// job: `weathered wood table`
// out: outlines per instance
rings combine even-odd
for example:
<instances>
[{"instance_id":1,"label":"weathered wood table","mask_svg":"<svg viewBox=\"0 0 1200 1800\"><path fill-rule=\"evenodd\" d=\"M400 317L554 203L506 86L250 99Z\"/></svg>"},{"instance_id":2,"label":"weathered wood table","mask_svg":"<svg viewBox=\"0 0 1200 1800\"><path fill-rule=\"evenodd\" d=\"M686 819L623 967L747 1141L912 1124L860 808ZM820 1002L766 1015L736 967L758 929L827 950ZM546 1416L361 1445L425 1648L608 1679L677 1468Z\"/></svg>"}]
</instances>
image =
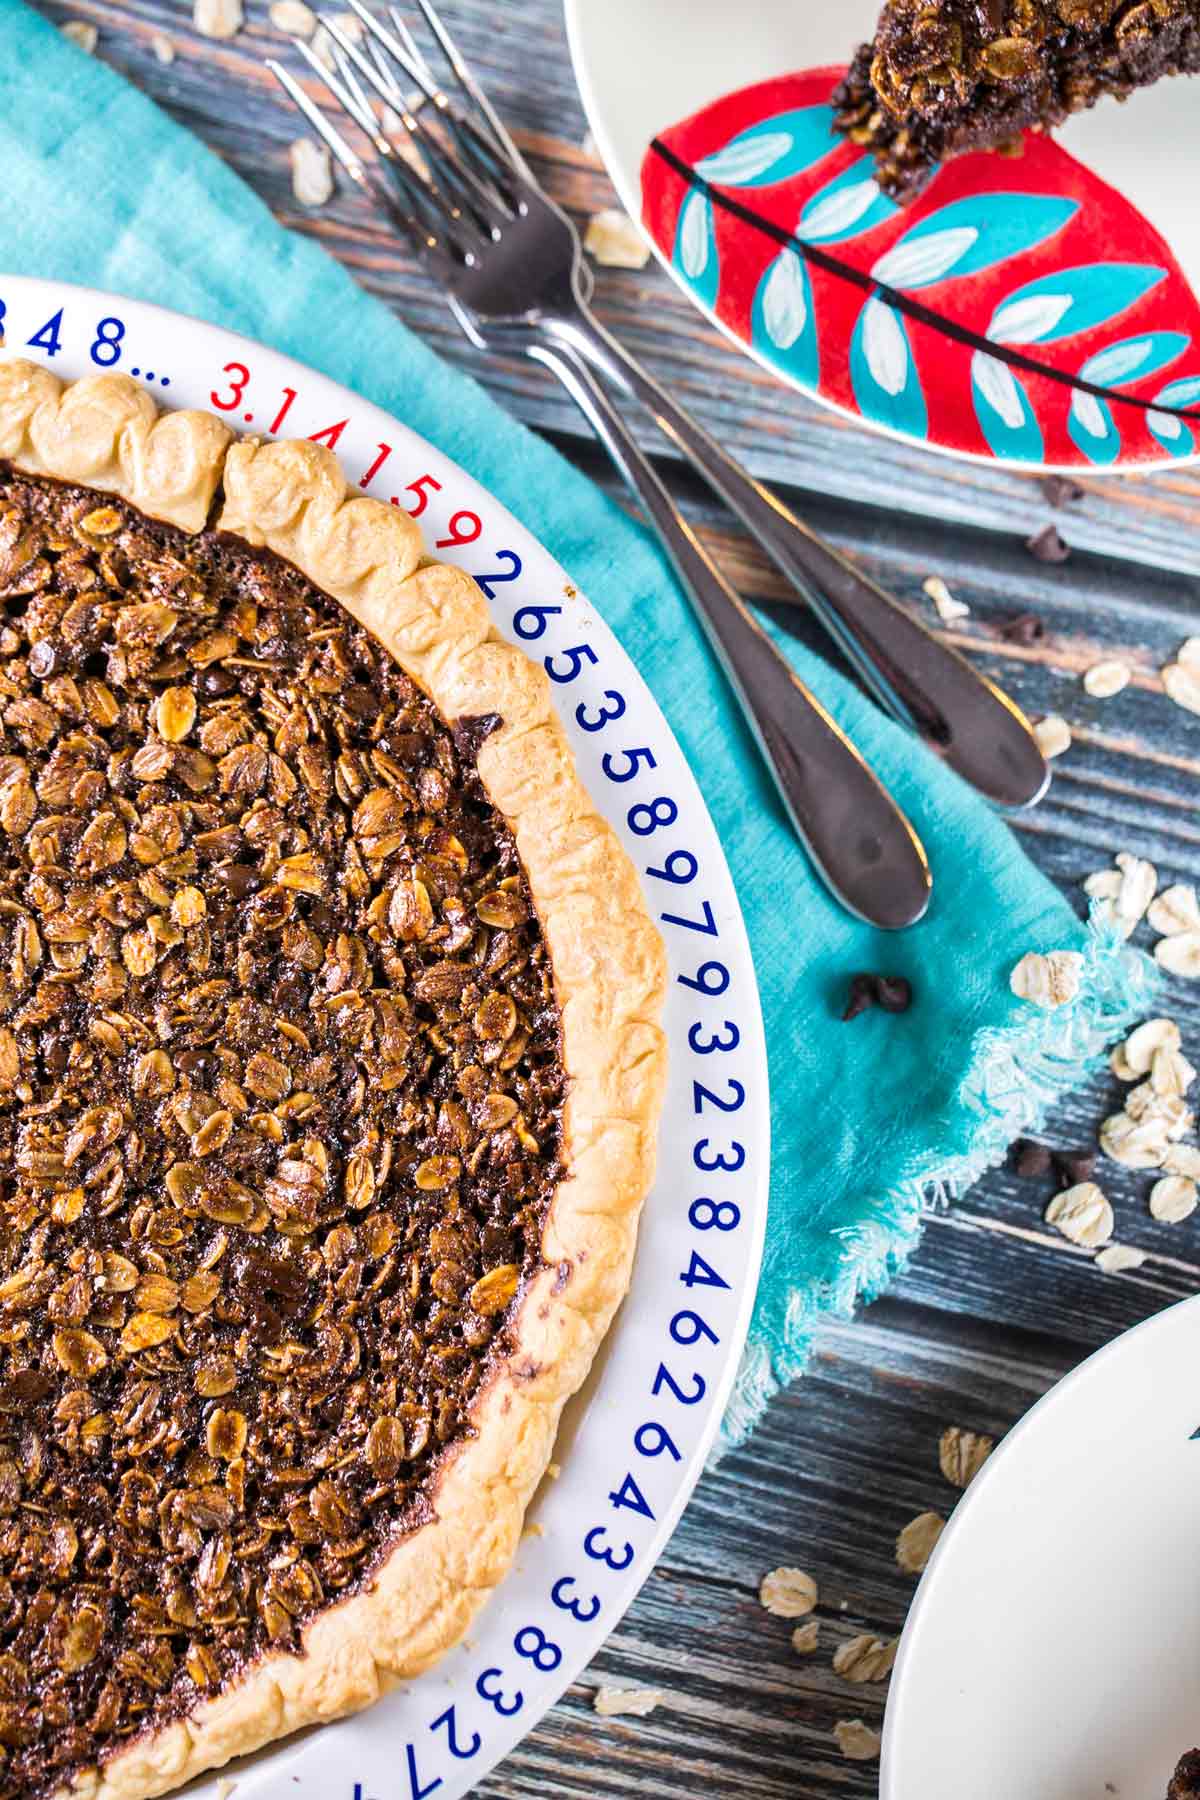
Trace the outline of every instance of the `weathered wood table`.
<instances>
[{"instance_id":1,"label":"weathered wood table","mask_svg":"<svg viewBox=\"0 0 1200 1800\"><path fill-rule=\"evenodd\" d=\"M895 1534L920 1510L949 1511L956 1494L938 1473L937 1438L948 1423L1001 1434L1061 1375L1111 1336L1200 1287L1200 1214L1181 1226L1157 1225L1146 1212L1147 1179L1105 1169L1122 1239L1150 1251L1140 1270L1108 1277L1040 1221L1041 1188L996 1171L950 1209L931 1213L922 1248L886 1299L823 1335L810 1376L775 1402L752 1444L703 1481L657 1570L591 1670L477 1792L482 1796L779 1797L873 1796L877 1767L843 1761L831 1732L837 1719L880 1722L883 1689L848 1685L829 1666L834 1646L862 1630L889 1637L901 1627L915 1582L894 1563ZM917 606L923 577L937 571L973 608L951 637L1037 716L1053 709L1070 719L1076 736L1046 802L1018 826L1028 851L1083 907L1078 881L1124 848L1153 859L1164 881L1200 879L1200 722L1165 699L1157 672L1200 621L1200 472L1086 483L1085 499L1054 515L1037 482L996 469L957 464L868 434L806 403L729 347L653 265L639 274L599 270L598 312L754 471L790 492L797 509ZM248 0L246 28L223 45L195 35L189 5L158 0L37 0L51 18L94 21L102 54L229 160L289 226L313 235L444 354L480 374L500 400L608 486L616 486L569 402L531 367L478 363L420 274L357 195L342 188L321 211L304 211L292 198L286 149L299 127L261 62L280 45L263 0ZM581 218L614 201L608 180L591 150L568 59L558 0L445 0L446 17L552 192ZM790 1626L759 1607L759 1579L778 1564L800 1564L821 1581L821 1652L802 1658L790 1648ZM690 478L670 474L696 525L746 591L769 604L778 584L736 527L709 507ZM662 1686L670 1699L647 1719L595 1717L590 1700L599 1679ZM1055 1126L1062 1142L1089 1143L1113 1096L1100 1080L1065 1107ZM1105 652L1131 661L1135 680L1118 700L1093 701L1081 690L1080 673ZM1039 565L1022 541L1053 516L1075 552L1064 568ZM999 639L999 620L1030 607L1048 623L1046 642L1019 650ZM1181 982L1169 1002L1195 1052L1200 1046L1200 1004ZM151 42L157 33L171 38L176 58L161 64Z\"/></svg>"}]
</instances>

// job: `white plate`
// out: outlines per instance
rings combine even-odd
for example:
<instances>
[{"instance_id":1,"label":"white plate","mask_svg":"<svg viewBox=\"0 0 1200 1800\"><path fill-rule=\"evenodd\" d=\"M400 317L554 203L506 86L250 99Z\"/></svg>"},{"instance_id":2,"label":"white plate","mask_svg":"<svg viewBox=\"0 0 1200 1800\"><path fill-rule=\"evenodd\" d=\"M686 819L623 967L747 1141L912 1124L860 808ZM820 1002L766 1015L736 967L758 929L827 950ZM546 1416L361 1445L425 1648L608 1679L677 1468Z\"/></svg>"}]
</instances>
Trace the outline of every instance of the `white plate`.
<instances>
[{"instance_id":1,"label":"white plate","mask_svg":"<svg viewBox=\"0 0 1200 1800\"><path fill-rule=\"evenodd\" d=\"M1159 1800L1178 1757L1200 1737L1200 1297L1172 1307L1118 1338L1061 1381L1009 1434L959 1503L920 1584L891 1681L884 1734L880 1800Z\"/></svg>"},{"instance_id":2,"label":"white plate","mask_svg":"<svg viewBox=\"0 0 1200 1800\"><path fill-rule=\"evenodd\" d=\"M420 509L428 544L454 536L471 542L438 544L438 553L491 582L496 623L532 654L553 658L554 694L589 788L634 860L667 943L672 973L666 1024L672 1054L657 1185L646 1205L632 1287L587 1388L568 1409L556 1453L562 1475L543 1484L514 1568L461 1645L428 1674L365 1713L235 1765L237 1800L420 1800L461 1796L543 1715L613 1630L657 1559L703 1467L734 1376L753 1301L766 1218L769 1118L765 1046L749 946L723 852L688 766L652 696L610 631L534 537L460 469L401 423L315 372L249 340L158 308L75 287L0 275L4 355L32 356L69 379L112 367L139 377L160 402L219 410L236 426L314 436L344 420L335 445L349 479ZM623 716L598 730L583 730L577 718L615 709L614 691L625 700ZM654 755L625 780L626 751L643 747ZM739 1165L734 1173L700 1171L716 1158ZM219 1792L213 1777L197 1790L207 1798Z\"/></svg>"},{"instance_id":3,"label":"white plate","mask_svg":"<svg viewBox=\"0 0 1200 1800\"><path fill-rule=\"evenodd\" d=\"M844 66L859 43L873 34L881 0L756 0L741 9L719 0L564 0L572 59L592 133L626 210L643 225L642 164L653 138L722 97L792 72ZM1145 221L1163 237L1176 264L1177 295L1200 295L1200 212L1194 198L1200 153L1200 78L1174 78L1138 93L1122 105L1109 101L1071 119L1054 138L1107 187L1091 181L1080 207L1094 215L1084 259L1148 260L1136 226ZM776 375L861 423L972 459L1002 454L1016 466L1035 469L1082 464L1097 473L1134 466L1144 469L1200 454L1200 427L1169 444L1133 428L1118 454L1101 436L1099 455L1080 454L1059 432L1056 417L1040 453L1014 434L1008 447L983 444L973 418L956 416L966 396L953 395L950 418L917 425L864 416L836 381L817 380L792 357L764 352L761 334L731 327L729 304L714 305L702 282L685 280L677 254L646 231L657 255L683 290L724 333ZM953 270L953 298L944 307L934 283L934 307L987 335L992 305L982 312ZM1200 391L1200 341L1162 379L1185 377ZM828 331L830 360L840 362L851 353L843 320ZM810 241L844 251L852 233L811 237L792 215L785 222ZM1051 361L1071 353L1047 337L1021 345ZM1042 392L1035 381L1031 409L1039 418L1055 411L1056 390ZM1033 272L1040 276L1054 266L1055 245L1032 247ZM1003 159L975 158L981 192ZM926 359L925 378L933 386L950 381L933 354ZM768 186L764 175L740 196L754 204ZM889 229L876 210L865 217L875 231ZM1064 266L1076 273L1077 256L1065 254ZM1192 392L1169 403L1193 407ZM1113 384L1133 389L1142 376ZM1131 324L1140 329L1143 317L1130 313ZM1068 372L1084 373L1078 357ZM729 186L731 174L711 177Z\"/></svg>"}]
</instances>

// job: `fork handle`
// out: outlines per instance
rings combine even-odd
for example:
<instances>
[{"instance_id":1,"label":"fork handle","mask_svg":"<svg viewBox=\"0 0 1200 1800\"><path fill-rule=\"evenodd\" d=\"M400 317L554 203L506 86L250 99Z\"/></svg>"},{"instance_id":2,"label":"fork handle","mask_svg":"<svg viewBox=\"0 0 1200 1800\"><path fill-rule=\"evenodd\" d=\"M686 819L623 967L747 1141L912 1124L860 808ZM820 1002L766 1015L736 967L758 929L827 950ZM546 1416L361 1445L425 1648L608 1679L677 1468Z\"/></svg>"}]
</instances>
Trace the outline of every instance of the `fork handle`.
<instances>
[{"instance_id":1,"label":"fork handle","mask_svg":"<svg viewBox=\"0 0 1200 1800\"><path fill-rule=\"evenodd\" d=\"M851 912L877 926L896 930L919 920L930 901L931 879L925 855L915 830L842 731L787 663L693 534L658 475L639 448L612 399L587 365L562 345L530 342L526 353L553 371L582 409L633 492L646 509L731 684L793 824L827 886Z\"/></svg>"},{"instance_id":2,"label":"fork handle","mask_svg":"<svg viewBox=\"0 0 1200 1800\"><path fill-rule=\"evenodd\" d=\"M546 322L549 329L646 407L667 437L742 521L770 558L811 606L884 708L922 736L955 770L998 807L1009 809L1032 805L1045 791L1050 774L1027 719L1003 693L908 614L895 599L801 521L771 491L759 483L688 414L595 319L578 296L572 316Z\"/></svg>"}]
</instances>

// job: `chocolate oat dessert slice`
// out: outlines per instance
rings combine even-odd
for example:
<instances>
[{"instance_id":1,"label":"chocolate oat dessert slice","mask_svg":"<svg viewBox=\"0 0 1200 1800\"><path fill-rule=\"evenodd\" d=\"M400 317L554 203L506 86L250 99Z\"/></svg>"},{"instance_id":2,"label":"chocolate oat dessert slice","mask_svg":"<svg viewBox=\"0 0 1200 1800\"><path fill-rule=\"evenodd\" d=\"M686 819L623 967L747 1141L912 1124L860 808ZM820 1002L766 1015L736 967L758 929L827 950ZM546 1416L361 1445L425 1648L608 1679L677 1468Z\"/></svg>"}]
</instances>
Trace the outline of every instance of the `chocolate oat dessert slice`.
<instances>
[{"instance_id":1,"label":"chocolate oat dessert slice","mask_svg":"<svg viewBox=\"0 0 1200 1800\"><path fill-rule=\"evenodd\" d=\"M1193 1749L1180 1759L1168 1788L1166 1800L1200 1800L1200 1749Z\"/></svg>"},{"instance_id":2,"label":"chocolate oat dessert slice","mask_svg":"<svg viewBox=\"0 0 1200 1800\"><path fill-rule=\"evenodd\" d=\"M1030 128L1050 128L1109 94L1119 99L1168 75L1200 71L1200 0L939 0L887 0L873 43L863 45L834 97L839 128L854 142L869 147L877 156L879 185L899 200L911 199L941 162L971 150L1003 149Z\"/></svg>"}]
</instances>

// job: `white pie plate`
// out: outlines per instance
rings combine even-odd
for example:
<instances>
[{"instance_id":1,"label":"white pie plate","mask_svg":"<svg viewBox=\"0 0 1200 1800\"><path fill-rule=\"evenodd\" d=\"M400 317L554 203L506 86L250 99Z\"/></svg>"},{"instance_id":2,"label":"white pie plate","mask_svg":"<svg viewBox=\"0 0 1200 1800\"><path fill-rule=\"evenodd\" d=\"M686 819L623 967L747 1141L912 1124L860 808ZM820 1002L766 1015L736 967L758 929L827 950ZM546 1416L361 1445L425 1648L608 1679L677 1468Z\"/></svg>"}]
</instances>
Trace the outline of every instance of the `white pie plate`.
<instances>
[{"instance_id":1,"label":"white pie plate","mask_svg":"<svg viewBox=\"0 0 1200 1800\"><path fill-rule=\"evenodd\" d=\"M335 448L351 481L378 467L366 491L419 503L428 545L455 533L471 543L440 546L437 553L492 581L499 629L567 675L552 689L590 790L641 871L647 900L665 935L672 972L666 1019L672 1069L661 1135L660 1178L646 1205L632 1287L586 1388L567 1411L555 1454L561 1475L542 1484L514 1567L461 1646L430 1672L365 1712L230 1767L239 1800L421 1800L462 1796L532 1727L582 1669L617 1624L655 1563L704 1466L735 1373L754 1295L765 1227L769 1144L767 1064L755 977L742 917L718 837L684 757L646 685L603 621L530 532L455 465L404 425L316 372L247 339L156 307L73 286L0 275L4 355L31 356L69 379L109 366L139 377L160 403L220 410L230 423L264 435L293 391L282 435L312 435L345 420ZM621 718L589 732L578 722L615 709L615 693L625 700ZM639 835L651 816L635 809L662 796L664 824ZM700 1229L716 1210L695 1201L732 1202L719 1215L732 1229ZM719 1159L739 1165L734 1172L701 1173L701 1165ZM628 780L625 750L650 749ZM207 1800L223 1791L214 1775L194 1787ZM685 884L644 873L657 867L681 875L696 870ZM735 1048L703 1051L711 1035ZM706 1268L726 1285L702 1285Z\"/></svg>"},{"instance_id":2,"label":"white pie plate","mask_svg":"<svg viewBox=\"0 0 1200 1800\"><path fill-rule=\"evenodd\" d=\"M1160 1800L1178 1757L1200 1739L1200 1300L1193 1297L1125 1333L1065 1377L1009 1434L960 1501L918 1588L891 1683L884 1733L880 1800Z\"/></svg>"},{"instance_id":3,"label":"white pie plate","mask_svg":"<svg viewBox=\"0 0 1200 1800\"><path fill-rule=\"evenodd\" d=\"M742 8L722 0L563 0L573 66L593 138L627 212L638 223L643 221L642 163L654 137L725 95L792 72L846 65L858 44L872 37L882 0L756 0ZM1110 101L1074 117L1054 135L1057 142L1129 203L1164 238L1193 293L1200 296L1200 210L1196 203L1197 158L1200 154L1200 77L1166 80L1120 104ZM942 434L901 431L840 404L809 379L790 376L786 367L745 342L696 292L647 232L652 249L683 293L737 346L774 375L865 427L894 436L913 436L932 449L975 461L979 453ZM1153 453L1108 467L1085 465L1091 475L1178 465L1177 460ZM1006 466L1044 471L1058 464L1016 456ZM1194 374L1193 360L1170 373ZM939 366L926 378L946 380Z\"/></svg>"}]
</instances>

